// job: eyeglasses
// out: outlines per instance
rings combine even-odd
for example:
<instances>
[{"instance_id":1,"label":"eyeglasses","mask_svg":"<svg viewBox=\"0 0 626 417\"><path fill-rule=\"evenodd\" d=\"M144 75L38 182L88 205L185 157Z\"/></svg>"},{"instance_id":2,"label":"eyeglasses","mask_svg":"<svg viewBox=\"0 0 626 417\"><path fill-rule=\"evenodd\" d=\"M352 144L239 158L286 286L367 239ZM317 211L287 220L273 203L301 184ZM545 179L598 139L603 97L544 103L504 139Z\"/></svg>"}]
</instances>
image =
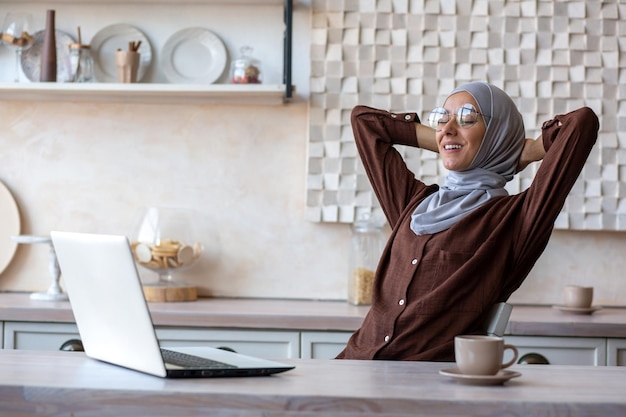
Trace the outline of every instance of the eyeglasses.
<instances>
[{"instance_id":1,"label":"eyeglasses","mask_svg":"<svg viewBox=\"0 0 626 417\"><path fill-rule=\"evenodd\" d=\"M455 113L457 123L462 127L469 128L478 122L478 115L480 114L472 104L467 103L458 108ZM451 114L444 107L437 107L431 111L428 118L429 126L436 130L441 130L445 124L447 124L450 120ZM485 117L490 117L488 116L482 115Z\"/></svg>"}]
</instances>

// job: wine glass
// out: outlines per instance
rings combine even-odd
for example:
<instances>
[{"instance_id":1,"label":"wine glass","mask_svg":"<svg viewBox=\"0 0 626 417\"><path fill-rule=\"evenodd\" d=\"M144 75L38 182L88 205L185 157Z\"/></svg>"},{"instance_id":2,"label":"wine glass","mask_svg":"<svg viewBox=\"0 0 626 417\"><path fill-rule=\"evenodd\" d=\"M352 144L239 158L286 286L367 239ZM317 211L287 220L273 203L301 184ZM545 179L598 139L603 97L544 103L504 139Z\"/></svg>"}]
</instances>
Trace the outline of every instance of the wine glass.
<instances>
[{"instance_id":1,"label":"wine glass","mask_svg":"<svg viewBox=\"0 0 626 417\"><path fill-rule=\"evenodd\" d=\"M9 12L6 16L1 30L2 36L2 42L16 51L15 74L15 82L19 82L19 67L21 59L21 52L31 47L33 43L33 37L29 32L32 26L32 16L30 13L22 12Z\"/></svg>"}]
</instances>

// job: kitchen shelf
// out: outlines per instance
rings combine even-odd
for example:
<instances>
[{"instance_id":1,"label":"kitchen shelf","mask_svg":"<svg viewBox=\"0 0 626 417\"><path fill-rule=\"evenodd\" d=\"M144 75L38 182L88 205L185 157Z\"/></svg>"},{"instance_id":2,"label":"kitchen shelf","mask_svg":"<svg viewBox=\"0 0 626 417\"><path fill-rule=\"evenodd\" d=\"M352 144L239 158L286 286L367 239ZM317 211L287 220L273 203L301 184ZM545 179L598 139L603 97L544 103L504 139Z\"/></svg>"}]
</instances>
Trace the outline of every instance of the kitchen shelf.
<instances>
[{"instance_id":1,"label":"kitchen shelf","mask_svg":"<svg viewBox=\"0 0 626 417\"><path fill-rule=\"evenodd\" d=\"M247 84L216 84L204 86L200 85L123 83L0 83L0 100L73 101L148 103L209 104L213 103L226 104L279 105L285 103L285 85Z\"/></svg>"},{"instance_id":2,"label":"kitchen shelf","mask_svg":"<svg viewBox=\"0 0 626 417\"><path fill-rule=\"evenodd\" d=\"M255 84L233 84L191 85L147 83L126 84L114 83L87 83L83 84L63 83L0 83L0 99L9 100L116 102L151 103L181 103L185 104L204 103L267 105L277 105L285 103L291 99L295 90L292 84L292 47L293 13L294 0L122 0L106 0L106 4L165 4L252 5L258 6L267 5L283 6L284 35L283 40L283 71L282 84L275 85ZM101 4L104 0L54 0L54 3L65 4ZM20 0L24 3L36 3L42 0ZM17 0L0 0L0 4L14 2Z\"/></svg>"},{"instance_id":3,"label":"kitchen shelf","mask_svg":"<svg viewBox=\"0 0 626 417\"><path fill-rule=\"evenodd\" d=\"M223 4L234 5L279 5L284 4L284 0L53 0L53 3L66 4L87 4L92 3L96 4L106 2L106 4L122 4L126 5L131 4L174 4L179 5L188 4L225 5ZM42 0L19 0L20 3L40 3ZM0 0L0 3L15 3L17 0Z\"/></svg>"}]
</instances>

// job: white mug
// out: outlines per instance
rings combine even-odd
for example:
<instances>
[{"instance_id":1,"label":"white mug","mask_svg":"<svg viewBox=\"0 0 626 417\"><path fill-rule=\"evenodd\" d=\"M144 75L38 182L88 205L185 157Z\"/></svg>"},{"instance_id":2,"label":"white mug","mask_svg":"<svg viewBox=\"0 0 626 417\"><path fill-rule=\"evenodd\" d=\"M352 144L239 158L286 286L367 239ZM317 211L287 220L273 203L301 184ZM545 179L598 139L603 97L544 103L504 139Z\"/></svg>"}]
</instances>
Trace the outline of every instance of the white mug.
<instances>
[{"instance_id":1,"label":"white mug","mask_svg":"<svg viewBox=\"0 0 626 417\"><path fill-rule=\"evenodd\" d=\"M461 373L471 375L496 375L500 370L508 367L514 364L518 357L518 351L516 347L509 344L505 344L503 337L493 336L471 335L461 335L455 337L455 356L457 366ZM504 351L508 349L513 351L513 358L509 361L503 364Z\"/></svg>"},{"instance_id":2,"label":"white mug","mask_svg":"<svg viewBox=\"0 0 626 417\"><path fill-rule=\"evenodd\" d=\"M564 304L566 307L577 308L587 308L591 307L593 299L593 287L589 287L576 285L568 285L564 287L563 296L564 294Z\"/></svg>"}]
</instances>

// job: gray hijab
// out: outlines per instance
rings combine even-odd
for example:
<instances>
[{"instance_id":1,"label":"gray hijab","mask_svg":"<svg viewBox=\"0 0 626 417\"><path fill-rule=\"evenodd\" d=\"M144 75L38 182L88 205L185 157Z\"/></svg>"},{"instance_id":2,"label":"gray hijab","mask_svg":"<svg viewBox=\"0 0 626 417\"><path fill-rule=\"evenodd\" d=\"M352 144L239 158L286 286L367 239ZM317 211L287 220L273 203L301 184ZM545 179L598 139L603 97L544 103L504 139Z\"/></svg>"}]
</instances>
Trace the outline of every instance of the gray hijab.
<instances>
[{"instance_id":1,"label":"gray hijab","mask_svg":"<svg viewBox=\"0 0 626 417\"><path fill-rule=\"evenodd\" d=\"M502 90L490 84L482 82L474 82L463 85L451 92L449 96L464 91L472 95L478 104L479 112L485 116L486 129L484 137L476 156L468 168L463 171L449 171L444 183L438 191L425 198L416 208L412 215L411 228L417 235L432 234L448 229L465 216L491 199L509 195L503 186L513 178L519 157L524 146L525 132L522 117L511 98Z\"/></svg>"}]
</instances>

